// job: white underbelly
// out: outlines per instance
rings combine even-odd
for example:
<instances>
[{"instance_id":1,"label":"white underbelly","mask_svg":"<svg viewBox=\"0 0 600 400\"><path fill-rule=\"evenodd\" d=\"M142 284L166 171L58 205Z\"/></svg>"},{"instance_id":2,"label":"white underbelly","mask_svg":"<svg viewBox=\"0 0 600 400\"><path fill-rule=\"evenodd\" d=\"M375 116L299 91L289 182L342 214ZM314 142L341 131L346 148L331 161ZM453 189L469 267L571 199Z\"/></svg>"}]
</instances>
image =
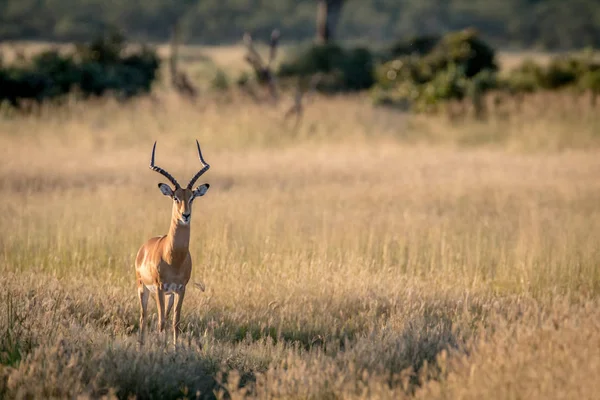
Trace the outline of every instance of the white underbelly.
<instances>
[{"instance_id":1,"label":"white underbelly","mask_svg":"<svg viewBox=\"0 0 600 400\"><path fill-rule=\"evenodd\" d=\"M163 287L163 291L167 294L171 294L180 292L184 289L185 285L184 284L168 283L163 283L162 285ZM157 289L157 285L152 284L150 285L145 285L147 284L143 285L152 293L156 293Z\"/></svg>"}]
</instances>

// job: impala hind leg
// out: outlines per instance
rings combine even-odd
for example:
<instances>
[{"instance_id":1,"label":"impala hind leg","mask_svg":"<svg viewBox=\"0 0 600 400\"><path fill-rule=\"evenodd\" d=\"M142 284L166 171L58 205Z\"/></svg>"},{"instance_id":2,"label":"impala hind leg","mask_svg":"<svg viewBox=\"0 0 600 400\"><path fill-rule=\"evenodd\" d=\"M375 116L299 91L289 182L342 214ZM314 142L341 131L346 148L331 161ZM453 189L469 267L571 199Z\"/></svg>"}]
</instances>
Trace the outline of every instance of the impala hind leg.
<instances>
[{"instance_id":1,"label":"impala hind leg","mask_svg":"<svg viewBox=\"0 0 600 400\"><path fill-rule=\"evenodd\" d=\"M177 298L177 301L175 305L175 311L173 317L172 325L173 329L173 343L176 345L179 332L180 315L185 294L185 286L176 294ZM176 295L174 293L173 297Z\"/></svg>"},{"instance_id":2,"label":"impala hind leg","mask_svg":"<svg viewBox=\"0 0 600 400\"><path fill-rule=\"evenodd\" d=\"M165 318L168 319L174 303L175 294L173 293L172 292L169 296L168 304L166 309Z\"/></svg>"},{"instance_id":3,"label":"impala hind leg","mask_svg":"<svg viewBox=\"0 0 600 400\"><path fill-rule=\"evenodd\" d=\"M148 301L149 295L149 291L144 285L138 286L138 296L140 303L140 310L139 335L138 342L143 345L144 340L144 336L146 324L147 308Z\"/></svg>"}]
</instances>

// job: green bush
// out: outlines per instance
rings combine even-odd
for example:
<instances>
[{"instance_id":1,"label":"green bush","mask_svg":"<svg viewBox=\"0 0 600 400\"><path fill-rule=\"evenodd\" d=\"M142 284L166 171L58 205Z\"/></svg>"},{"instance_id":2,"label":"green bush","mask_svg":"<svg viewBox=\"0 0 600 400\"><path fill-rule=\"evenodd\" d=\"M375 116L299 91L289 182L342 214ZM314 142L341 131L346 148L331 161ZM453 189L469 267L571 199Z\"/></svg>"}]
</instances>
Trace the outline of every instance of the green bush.
<instances>
[{"instance_id":1,"label":"green bush","mask_svg":"<svg viewBox=\"0 0 600 400\"><path fill-rule=\"evenodd\" d=\"M471 29L467 29L459 32L453 32L443 36L441 40L434 46L430 52L424 55L424 63L428 64L435 73L446 68L449 65L455 65L462 69L466 77L470 78L476 75L483 70L490 70L495 71L498 69L495 61L495 52L493 48L479 38L477 32Z\"/></svg>"},{"instance_id":2,"label":"green bush","mask_svg":"<svg viewBox=\"0 0 600 400\"><path fill-rule=\"evenodd\" d=\"M478 38L476 32L471 30L466 30L445 35L432 46L430 51L421 55L417 54L405 55L393 60L384 63L377 70L375 74L377 83L384 86L394 85L407 79L419 84L424 84L429 82L449 68L459 68L467 78L471 78L483 71L497 71L494 50Z\"/></svg>"},{"instance_id":3,"label":"green bush","mask_svg":"<svg viewBox=\"0 0 600 400\"><path fill-rule=\"evenodd\" d=\"M228 90L230 86L229 79L225 72L221 69L220 68L216 70L215 74L211 80L210 83L210 87L215 90L218 91L223 91Z\"/></svg>"},{"instance_id":4,"label":"green bush","mask_svg":"<svg viewBox=\"0 0 600 400\"><path fill-rule=\"evenodd\" d=\"M485 110L484 94L491 90L498 89L501 83L498 79L497 75L494 71L485 69L480 72L467 82L467 88L466 95L470 100L473 107L476 119L483 117Z\"/></svg>"},{"instance_id":5,"label":"green bush","mask_svg":"<svg viewBox=\"0 0 600 400\"><path fill-rule=\"evenodd\" d=\"M485 114L485 93L494 90L506 91L522 99L522 95L540 90L557 90L568 87L591 93L592 104L596 104L597 98L600 94L600 65L594 57L593 51L589 50L581 54L554 57L547 65L539 64L530 59L526 59L518 66L506 74L499 75L495 59L495 52L491 47L479 39L476 32L471 29L447 34L436 41L436 37L425 37L414 46L396 44L393 50L401 56L395 59L385 62L376 68L375 74L376 86L372 92L375 100L382 105L397 102L404 104L408 101L414 110L425 111L435 109L437 104L447 101L469 99L472 103L475 115L480 117Z\"/></svg>"},{"instance_id":6,"label":"green bush","mask_svg":"<svg viewBox=\"0 0 600 400\"><path fill-rule=\"evenodd\" d=\"M600 92L600 69L595 70L591 70L584 73L579 80L579 84L581 88L585 90L589 90L595 92Z\"/></svg>"},{"instance_id":7,"label":"green bush","mask_svg":"<svg viewBox=\"0 0 600 400\"><path fill-rule=\"evenodd\" d=\"M597 102L597 98L600 94L600 69L588 71L581 76L578 83L579 88L584 91L589 91L591 94L591 102L592 106L595 106Z\"/></svg>"},{"instance_id":8,"label":"green bush","mask_svg":"<svg viewBox=\"0 0 600 400\"><path fill-rule=\"evenodd\" d=\"M135 51L126 51L126 44L124 38L117 34L110 34L85 45L78 45L72 53L62 54L55 50L44 51L34 56L27 62L9 66L0 66L0 102L7 101L14 106L19 106L21 100L27 99L37 102L60 98L77 90L82 97L99 96L110 93L124 99L149 92L153 83L156 79L160 61L156 52L144 47Z\"/></svg>"},{"instance_id":9,"label":"green bush","mask_svg":"<svg viewBox=\"0 0 600 400\"><path fill-rule=\"evenodd\" d=\"M505 82L505 86L512 94L525 93L531 93L540 89L545 78L545 72L544 68L531 59L526 59L518 66L511 70L504 80Z\"/></svg>"},{"instance_id":10,"label":"green bush","mask_svg":"<svg viewBox=\"0 0 600 400\"><path fill-rule=\"evenodd\" d=\"M284 77L302 75L309 75L321 72L326 74L332 72L336 67L340 65L344 55L344 49L337 44L333 43L318 45L313 45L305 49L301 49L294 53L281 63L279 68L278 75Z\"/></svg>"},{"instance_id":11,"label":"green bush","mask_svg":"<svg viewBox=\"0 0 600 400\"><path fill-rule=\"evenodd\" d=\"M512 69L505 78L506 84L512 93L530 93L540 89L551 90L557 90L571 86L583 88L586 84L581 81L586 80L592 81L593 72L600 70L600 64L596 63L592 57L587 58L576 55L560 56L551 59L547 66L543 66L530 59L526 59L518 66Z\"/></svg>"},{"instance_id":12,"label":"green bush","mask_svg":"<svg viewBox=\"0 0 600 400\"><path fill-rule=\"evenodd\" d=\"M384 63L375 70L378 98L395 99L403 102L410 101L414 110L423 111L434 109L439 103L451 100L461 100L468 96L479 104L484 93L499 86L496 76L497 66L495 60L495 52L491 47L479 39L476 32L471 29L458 32L450 33L438 39L434 37L425 37L418 42L415 38L414 52L408 47L395 46L396 54L406 54ZM388 98L380 93L385 90L393 92Z\"/></svg>"},{"instance_id":13,"label":"green bush","mask_svg":"<svg viewBox=\"0 0 600 400\"><path fill-rule=\"evenodd\" d=\"M441 36L437 35L426 35L424 36L416 36L406 40L400 40L394 43L389 50L389 54L392 59L410 55L415 55L422 56L430 53L441 40Z\"/></svg>"},{"instance_id":14,"label":"green bush","mask_svg":"<svg viewBox=\"0 0 600 400\"><path fill-rule=\"evenodd\" d=\"M443 102L451 100L461 100L465 97L468 84L467 76L466 78L463 68L450 63L446 69L437 73L431 81L417 87L418 96L413 95L414 104L416 111L426 111L434 107Z\"/></svg>"},{"instance_id":15,"label":"green bush","mask_svg":"<svg viewBox=\"0 0 600 400\"><path fill-rule=\"evenodd\" d=\"M558 89L575 83L580 75L584 72L585 67L583 61L570 57L558 57L560 58L555 58L550 62L543 75L543 78L541 82L541 86L546 89Z\"/></svg>"},{"instance_id":16,"label":"green bush","mask_svg":"<svg viewBox=\"0 0 600 400\"><path fill-rule=\"evenodd\" d=\"M19 99L30 99L39 102L43 101L48 90L51 85L49 80L45 76L34 71L9 66L0 69L0 103L6 101L15 106L19 105Z\"/></svg>"},{"instance_id":17,"label":"green bush","mask_svg":"<svg viewBox=\"0 0 600 400\"><path fill-rule=\"evenodd\" d=\"M377 83L384 87L390 87L406 81L410 81L417 84L424 84L429 82L435 78L437 74L444 71L446 69L435 70L426 62L421 58L413 56L405 56L392 61L387 62L376 68L375 77Z\"/></svg>"},{"instance_id":18,"label":"green bush","mask_svg":"<svg viewBox=\"0 0 600 400\"><path fill-rule=\"evenodd\" d=\"M60 95L71 91L80 77L80 72L73 60L72 56L66 55L61 55L57 50L50 50L39 53L31 58L31 71L34 71L41 76L46 77L46 86L42 98L56 97Z\"/></svg>"},{"instance_id":19,"label":"green bush","mask_svg":"<svg viewBox=\"0 0 600 400\"><path fill-rule=\"evenodd\" d=\"M281 64L277 73L282 78L298 76L306 76L320 73L323 77L318 86L318 90L333 91L350 91L367 89L374 84L374 63L372 54L368 49L360 47L349 49L345 49L336 44L324 44L322 45L313 45L297 52Z\"/></svg>"}]
</instances>

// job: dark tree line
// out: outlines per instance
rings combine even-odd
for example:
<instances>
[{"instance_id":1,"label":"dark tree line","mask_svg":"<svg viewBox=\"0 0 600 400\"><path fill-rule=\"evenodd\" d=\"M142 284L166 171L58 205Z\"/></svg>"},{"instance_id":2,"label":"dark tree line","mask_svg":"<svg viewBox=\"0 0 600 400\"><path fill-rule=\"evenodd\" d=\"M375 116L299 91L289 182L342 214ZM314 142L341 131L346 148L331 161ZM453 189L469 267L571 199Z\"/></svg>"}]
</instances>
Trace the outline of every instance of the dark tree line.
<instances>
[{"instance_id":1,"label":"dark tree line","mask_svg":"<svg viewBox=\"0 0 600 400\"><path fill-rule=\"evenodd\" d=\"M474 26L488 40L496 46L535 47L550 49L579 48L589 46L600 47L600 2L596 0L504 0L500 1L478 0L204 0L126 0L115 1L93 0L1 0L0 5L0 39L39 39L65 41L88 40L107 27L114 26L124 29L128 37L142 40L167 41L177 20L181 22L180 29L185 41L211 44L238 42L245 31L266 38L275 27L282 32L282 40L291 41L310 40L316 36L325 42L334 32L337 38L351 40L360 39L371 42L393 41L400 38L422 35L439 34Z\"/></svg>"}]
</instances>

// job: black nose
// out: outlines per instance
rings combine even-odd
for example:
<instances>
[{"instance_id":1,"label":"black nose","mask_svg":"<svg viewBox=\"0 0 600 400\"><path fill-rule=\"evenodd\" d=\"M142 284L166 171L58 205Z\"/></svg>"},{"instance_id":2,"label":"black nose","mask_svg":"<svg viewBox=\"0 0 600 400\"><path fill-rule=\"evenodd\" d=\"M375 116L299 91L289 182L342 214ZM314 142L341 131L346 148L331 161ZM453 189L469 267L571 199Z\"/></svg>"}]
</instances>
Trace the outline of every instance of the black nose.
<instances>
[{"instance_id":1,"label":"black nose","mask_svg":"<svg viewBox=\"0 0 600 400\"><path fill-rule=\"evenodd\" d=\"M190 215L191 214L182 214L182 217L185 219L189 219Z\"/></svg>"}]
</instances>

